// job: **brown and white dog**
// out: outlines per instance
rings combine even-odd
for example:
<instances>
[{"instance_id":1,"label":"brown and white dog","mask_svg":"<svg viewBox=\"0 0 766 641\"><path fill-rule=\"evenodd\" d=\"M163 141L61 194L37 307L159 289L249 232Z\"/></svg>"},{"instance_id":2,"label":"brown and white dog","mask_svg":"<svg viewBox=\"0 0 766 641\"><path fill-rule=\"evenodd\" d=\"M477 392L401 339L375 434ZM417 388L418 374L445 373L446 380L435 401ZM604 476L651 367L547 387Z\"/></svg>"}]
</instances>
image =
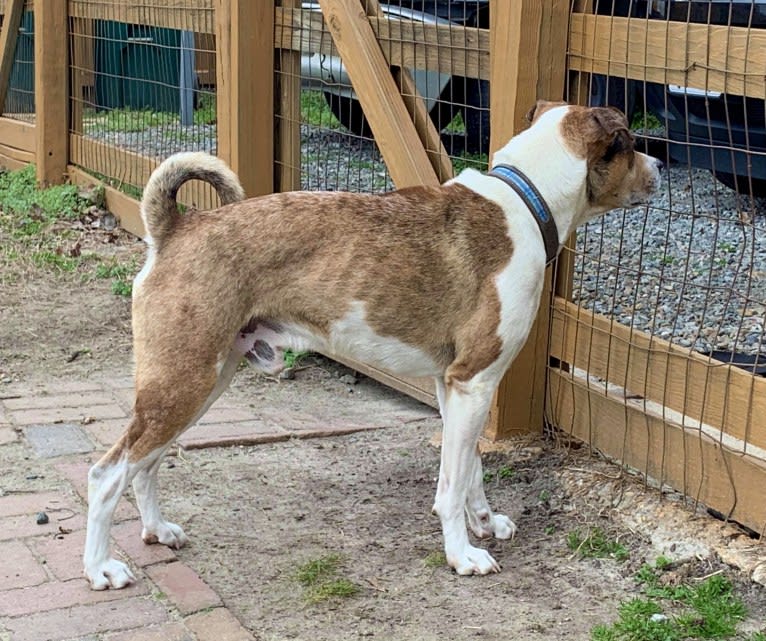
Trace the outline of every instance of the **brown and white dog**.
<instances>
[{"instance_id":1,"label":"brown and white dog","mask_svg":"<svg viewBox=\"0 0 766 641\"><path fill-rule=\"evenodd\" d=\"M142 540L178 548L188 540L181 528L162 517L157 500L157 472L163 457L175 438L197 421L228 384L243 357L266 373L282 369L284 349L335 352L406 376L434 376L444 427L440 470L434 509L441 519L447 562L460 574L486 574L500 569L488 552L469 543L465 517L477 537L511 538L517 528L508 517L492 512L484 494L477 442L498 382L525 341L538 309L546 264L546 248L538 221L517 191L501 178L468 169L443 186L410 188L377 196L335 192L291 192L245 200L237 178L220 160L202 153L181 153L168 159L153 173L143 194L142 213L148 234L148 258L132 289L136 397L133 417L124 435L90 471L88 524L84 556L85 574L94 589L120 588L135 580L128 566L110 556L109 533L116 502L131 481L143 522ZM530 113L531 126L494 154L493 165L513 165L526 175L555 223L554 254L578 224L610 209L644 203L659 185L660 162L635 150L626 119L617 110L540 102ZM180 186L192 177L213 183L225 205L216 210L179 215L175 197Z\"/></svg>"}]
</instances>

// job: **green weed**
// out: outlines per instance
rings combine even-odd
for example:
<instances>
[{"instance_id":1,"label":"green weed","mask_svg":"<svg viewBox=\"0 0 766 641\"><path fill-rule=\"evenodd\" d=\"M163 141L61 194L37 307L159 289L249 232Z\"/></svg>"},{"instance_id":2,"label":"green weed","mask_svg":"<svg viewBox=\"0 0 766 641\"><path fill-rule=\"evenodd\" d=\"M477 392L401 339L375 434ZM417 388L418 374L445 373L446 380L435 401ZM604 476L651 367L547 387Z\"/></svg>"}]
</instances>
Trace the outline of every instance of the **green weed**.
<instances>
[{"instance_id":1,"label":"green weed","mask_svg":"<svg viewBox=\"0 0 766 641\"><path fill-rule=\"evenodd\" d=\"M663 126L662 122L652 113L640 112L636 112L630 125L632 130L654 130L661 129Z\"/></svg>"},{"instance_id":2,"label":"green weed","mask_svg":"<svg viewBox=\"0 0 766 641\"><path fill-rule=\"evenodd\" d=\"M503 465L495 470L484 470L483 479L485 483L489 483L496 479L503 480L509 480L513 478L515 474L513 468L507 465Z\"/></svg>"},{"instance_id":3,"label":"green weed","mask_svg":"<svg viewBox=\"0 0 766 641\"><path fill-rule=\"evenodd\" d=\"M12 274L30 266L50 272L62 274L79 272L84 280L92 278L113 278L112 291L119 295L130 295L132 277L136 270L135 261L122 265L115 262L105 263L95 254L81 251L77 240L81 232L74 229L73 224L82 219L92 205L103 206L104 190L99 188L83 191L75 185L66 184L53 186L43 189L38 188L34 166L30 165L18 171L0 172L0 235L3 249L0 253L0 262L6 267L13 266L18 269L5 269L6 274Z\"/></svg>"},{"instance_id":4,"label":"green weed","mask_svg":"<svg viewBox=\"0 0 766 641\"><path fill-rule=\"evenodd\" d=\"M132 281L138 268L134 260L127 263L119 263L115 261L98 264L94 272L95 278L106 279L112 279L111 290L115 295L129 297L132 295Z\"/></svg>"},{"instance_id":5,"label":"green weed","mask_svg":"<svg viewBox=\"0 0 766 641\"><path fill-rule=\"evenodd\" d=\"M342 559L339 554L331 554L309 561L299 566L295 574L295 578L305 589L305 597L308 602L315 603L335 598L346 598L354 595L359 592L359 587L350 580L337 576Z\"/></svg>"},{"instance_id":6,"label":"green weed","mask_svg":"<svg viewBox=\"0 0 766 641\"><path fill-rule=\"evenodd\" d=\"M734 593L732 584L724 575L716 574L696 584L664 585L660 579L663 569L668 567L668 560L660 557L654 567L645 564L636 575L637 582L642 585L643 596L621 603L618 611L619 617L613 624L596 626L591 633L592 641L689 641L697 639L725 640L735 637L737 624L746 617L745 605ZM746 637L748 641L764 641L764 634L759 632Z\"/></svg>"},{"instance_id":7,"label":"green weed","mask_svg":"<svg viewBox=\"0 0 766 641\"><path fill-rule=\"evenodd\" d=\"M217 121L216 102L216 98L215 94L202 92L198 94L198 101L197 108L194 112L194 125L202 125L213 124Z\"/></svg>"},{"instance_id":8,"label":"green weed","mask_svg":"<svg viewBox=\"0 0 766 641\"><path fill-rule=\"evenodd\" d=\"M308 356L311 353L307 351L295 351L288 349L286 349L283 356L286 369L287 368L292 368L297 366L302 359Z\"/></svg>"},{"instance_id":9,"label":"green weed","mask_svg":"<svg viewBox=\"0 0 766 641\"><path fill-rule=\"evenodd\" d=\"M599 528L593 528L584 535L578 530L569 532L567 536L567 546L582 558L612 558L618 561L624 561L629 557L629 553L627 549L616 540L609 540L603 530Z\"/></svg>"},{"instance_id":10,"label":"green weed","mask_svg":"<svg viewBox=\"0 0 766 641\"><path fill-rule=\"evenodd\" d=\"M446 556L444 552L440 550L429 553L424 559L423 562L426 567L431 568L439 568L447 566L447 560Z\"/></svg>"},{"instance_id":11,"label":"green weed","mask_svg":"<svg viewBox=\"0 0 766 641\"><path fill-rule=\"evenodd\" d=\"M483 153L475 154L464 152L459 156L451 158L455 175L467 168L471 168L479 170L486 170L488 166L488 155Z\"/></svg>"},{"instance_id":12,"label":"green weed","mask_svg":"<svg viewBox=\"0 0 766 641\"><path fill-rule=\"evenodd\" d=\"M37 236L49 225L57 219L73 220L79 218L93 202L81 196L77 187L73 185L58 185L43 189L38 189L35 168L32 164L20 170L0 173L0 206L3 212L3 226L7 228L14 237Z\"/></svg>"},{"instance_id":13,"label":"green weed","mask_svg":"<svg viewBox=\"0 0 766 641\"><path fill-rule=\"evenodd\" d=\"M89 111L84 114L84 125L87 133L98 132L141 132L151 127L172 125L179 122L178 114L166 112L158 112L151 110L143 109L120 108L100 111Z\"/></svg>"}]
</instances>

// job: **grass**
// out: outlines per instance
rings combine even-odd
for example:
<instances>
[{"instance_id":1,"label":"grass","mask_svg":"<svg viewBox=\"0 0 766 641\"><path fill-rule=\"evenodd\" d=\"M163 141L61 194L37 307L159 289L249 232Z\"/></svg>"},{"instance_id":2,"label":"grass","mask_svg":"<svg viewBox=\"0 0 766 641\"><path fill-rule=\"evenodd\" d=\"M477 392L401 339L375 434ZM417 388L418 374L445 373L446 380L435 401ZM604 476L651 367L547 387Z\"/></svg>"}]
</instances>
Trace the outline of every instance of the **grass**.
<instances>
[{"instance_id":1,"label":"grass","mask_svg":"<svg viewBox=\"0 0 766 641\"><path fill-rule=\"evenodd\" d=\"M489 483L496 479L501 480L512 480L515 474L513 468L507 465L503 465L495 470L486 470L483 475L483 479L485 483Z\"/></svg>"},{"instance_id":2,"label":"grass","mask_svg":"<svg viewBox=\"0 0 766 641\"><path fill-rule=\"evenodd\" d=\"M593 641L692 641L698 639L723 640L736 638L748 641L766 641L763 631L747 635L737 635L737 626L747 615L746 609L740 598L735 594L732 583L722 574L716 574L701 580L673 585L665 584L662 580L662 574L668 566L667 560L660 557L654 567L645 564L636 575L636 580L642 588L641 596L622 603L619 608L617 621L611 624L595 626L590 636Z\"/></svg>"},{"instance_id":3,"label":"grass","mask_svg":"<svg viewBox=\"0 0 766 641\"><path fill-rule=\"evenodd\" d=\"M304 587L304 597L310 603L317 603L333 599L352 597L359 592L359 587L348 579L338 576L339 570L342 560L341 556L337 554L330 554L319 558L311 560L299 566L295 573L295 580Z\"/></svg>"},{"instance_id":4,"label":"grass","mask_svg":"<svg viewBox=\"0 0 766 641\"><path fill-rule=\"evenodd\" d=\"M301 360L311 354L311 352L305 351L298 351L298 352L288 349L286 349L284 353L284 362L286 368L292 368L298 365Z\"/></svg>"},{"instance_id":5,"label":"grass","mask_svg":"<svg viewBox=\"0 0 766 641\"><path fill-rule=\"evenodd\" d=\"M112 291L115 295L128 297L132 295L132 281L137 269L135 262L121 263L114 260L109 262L100 264L96 266L94 274L96 278L112 280Z\"/></svg>"},{"instance_id":6,"label":"grass","mask_svg":"<svg viewBox=\"0 0 766 641\"><path fill-rule=\"evenodd\" d=\"M602 529L596 527L583 534L578 530L569 532L567 536L567 546L572 550L581 558L612 558L618 561L625 561L629 556L629 552L619 541L610 539L606 535Z\"/></svg>"},{"instance_id":7,"label":"grass","mask_svg":"<svg viewBox=\"0 0 766 641\"><path fill-rule=\"evenodd\" d=\"M317 90L301 91L300 104L301 121L307 125L332 129L342 129L342 125L333 114L322 92Z\"/></svg>"},{"instance_id":8,"label":"grass","mask_svg":"<svg viewBox=\"0 0 766 641\"><path fill-rule=\"evenodd\" d=\"M56 274L80 273L84 281L94 278L112 278L112 292L119 295L130 295L132 276L138 270L135 262L120 265L113 259L107 262L96 254L82 251L81 242L82 231L89 220L86 216L91 206L103 206L103 189L95 189L85 193L76 186L67 184L41 189L37 186L35 167L31 165L17 171L0 172L0 236L3 240L0 252L0 262L7 278L26 269L42 270Z\"/></svg>"},{"instance_id":9,"label":"grass","mask_svg":"<svg viewBox=\"0 0 766 641\"><path fill-rule=\"evenodd\" d=\"M652 113L638 112L634 114L630 127L633 130L654 130L661 129L663 126L662 122Z\"/></svg>"},{"instance_id":10,"label":"grass","mask_svg":"<svg viewBox=\"0 0 766 641\"><path fill-rule=\"evenodd\" d=\"M425 566L432 569L446 567L447 563L447 559L445 554L442 550L438 550L430 553L424 558L423 562Z\"/></svg>"},{"instance_id":11,"label":"grass","mask_svg":"<svg viewBox=\"0 0 766 641\"><path fill-rule=\"evenodd\" d=\"M154 127L180 127L180 115L175 112L161 112L148 109L118 108L98 111L91 109L86 110L84 117L85 128L88 133L103 132L135 133ZM198 126L216 123L216 98L214 94L199 91L197 105L193 115L193 124Z\"/></svg>"},{"instance_id":12,"label":"grass","mask_svg":"<svg viewBox=\"0 0 766 641\"><path fill-rule=\"evenodd\" d=\"M459 156L451 158L455 174L457 174L467 168L471 168L484 171L488 168L488 155L484 153L472 153L464 152Z\"/></svg>"}]
</instances>

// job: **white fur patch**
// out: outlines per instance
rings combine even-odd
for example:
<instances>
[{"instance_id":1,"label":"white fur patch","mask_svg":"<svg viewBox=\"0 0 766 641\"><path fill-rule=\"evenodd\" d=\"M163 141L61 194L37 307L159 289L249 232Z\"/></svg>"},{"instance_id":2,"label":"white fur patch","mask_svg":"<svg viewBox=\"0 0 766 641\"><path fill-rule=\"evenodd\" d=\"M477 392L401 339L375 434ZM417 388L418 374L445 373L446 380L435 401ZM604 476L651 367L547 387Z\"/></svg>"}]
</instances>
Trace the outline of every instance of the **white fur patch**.
<instances>
[{"instance_id":1,"label":"white fur patch","mask_svg":"<svg viewBox=\"0 0 766 641\"><path fill-rule=\"evenodd\" d=\"M443 371L425 351L391 336L383 336L376 333L367 322L366 303L362 301L353 301L347 314L331 326L329 345L331 352L352 358L374 366L381 367L395 373L416 377L436 376L441 375Z\"/></svg>"},{"instance_id":2,"label":"white fur patch","mask_svg":"<svg viewBox=\"0 0 766 641\"><path fill-rule=\"evenodd\" d=\"M145 241L147 244L147 253L146 260L140 271L134 279L132 291L135 293L141 286L153 267L155 261L156 253L150 236L146 235Z\"/></svg>"}]
</instances>

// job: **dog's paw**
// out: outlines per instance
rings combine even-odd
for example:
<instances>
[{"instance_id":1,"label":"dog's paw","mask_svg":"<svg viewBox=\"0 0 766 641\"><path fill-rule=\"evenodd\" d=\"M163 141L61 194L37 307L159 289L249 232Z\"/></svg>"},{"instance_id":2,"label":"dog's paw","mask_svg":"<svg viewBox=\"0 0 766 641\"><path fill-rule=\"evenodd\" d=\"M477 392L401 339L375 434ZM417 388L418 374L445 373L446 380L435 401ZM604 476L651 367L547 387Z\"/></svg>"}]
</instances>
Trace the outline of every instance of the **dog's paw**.
<instances>
[{"instance_id":1,"label":"dog's paw","mask_svg":"<svg viewBox=\"0 0 766 641\"><path fill-rule=\"evenodd\" d=\"M176 524L168 522L160 522L157 526L150 528L144 527L142 531L142 539L147 544L154 544L158 543L163 544L173 549L180 549L188 542L188 538L181 527Z\"/></svg>"},{"instance_id":2,"label":"dog's paw","mask_svg":"<svg viewBox=\"0 0 766 641\"><path fill-rule=\"evenodd\" d=\"M108 588L118 589L123 588L136 581L135 577L127 565L124 563L115 559L110 559L90 567L86 567L84 571L85 576L89 581L92 590L104 590Z\"/></svg>"},{"instance_id":3,"label":"dog's paw","mask_svg":"<svg viewBox=\"0 0 766 641\"><path fill-rule=\"evenodd\" d=\"M495 514L493 517L493 529L494 537L500 539L511 539L516 535L517 528L513 521L508 516L500 514Z\"/></svg>"},{"instance_id":4,"label":"dog's paw","mask_svg":"<svg viewBox=\"0 0 766 641\"><path fill-rule=\"evenodd\" d=\"M488 511L483 510L475 514L468 510L468 519L469 525L474 534L479 538L485 538L494 537L500 539L510 539L514 537L517 528L510 518L501 514L492 514Z\"/></svg>"},{"instance_id":5,"label":"dog's paw","mask_svg":"<svg viewBox=\"0 0 766 641\"><path fill-rule=\"evenodd\" d=\"M499 564L486 550L468 545L461 554L455 555L447 555L449 565L454 568L458 575L484 575L493 572L500 572L501 568Z\"/></svg>"}]
</instances>

